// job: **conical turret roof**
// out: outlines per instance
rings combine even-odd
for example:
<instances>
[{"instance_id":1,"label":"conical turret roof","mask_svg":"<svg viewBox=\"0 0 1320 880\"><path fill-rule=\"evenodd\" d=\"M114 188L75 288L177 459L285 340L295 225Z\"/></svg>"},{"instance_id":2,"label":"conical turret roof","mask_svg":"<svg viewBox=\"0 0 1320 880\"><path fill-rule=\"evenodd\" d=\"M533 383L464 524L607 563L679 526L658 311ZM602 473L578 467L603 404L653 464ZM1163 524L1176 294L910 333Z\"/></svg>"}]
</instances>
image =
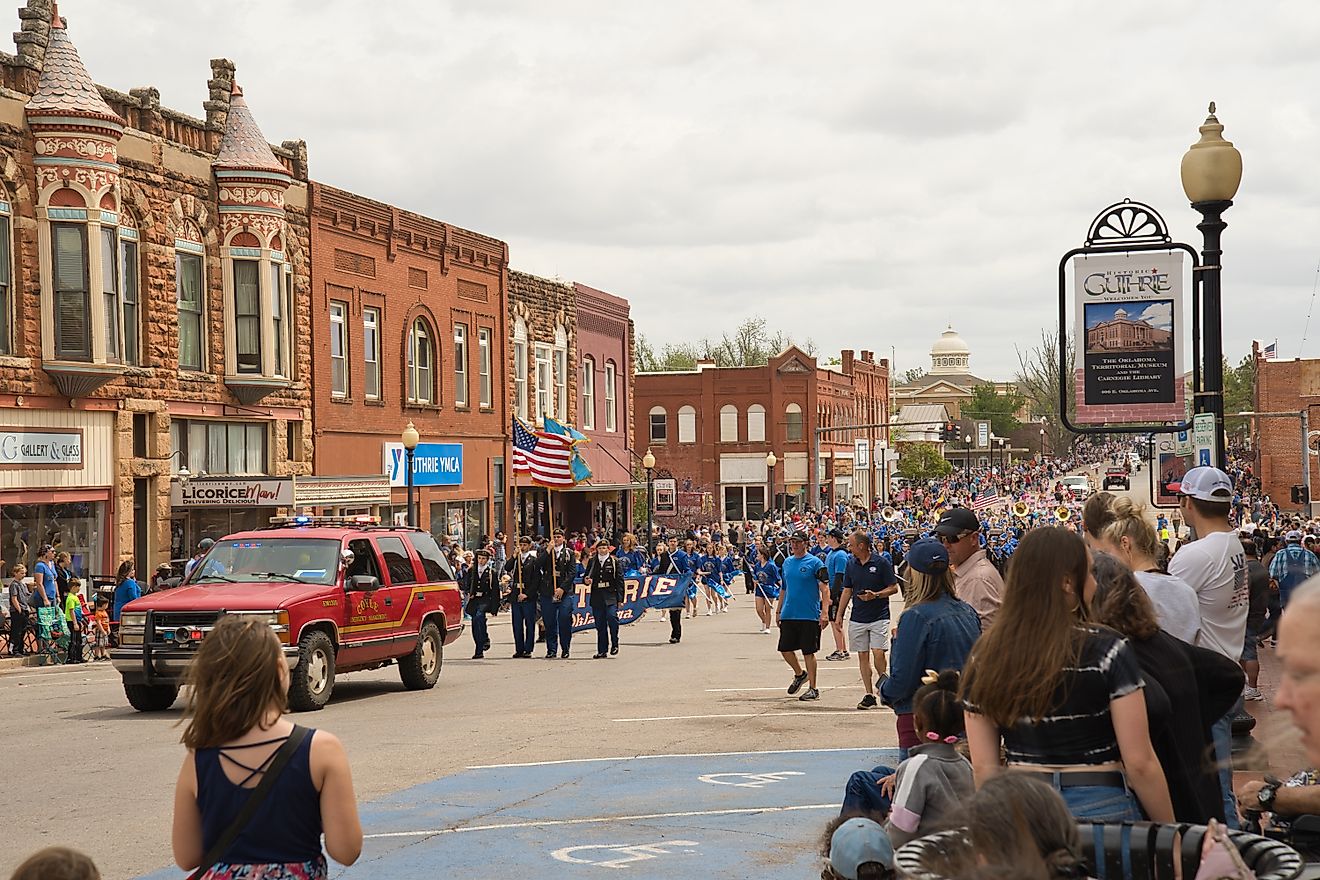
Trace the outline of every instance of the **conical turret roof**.
<instances>
[{"instance_id":1,"label":"conical turret roof","mask_svg":"<svg viewBox=\"0 0 1320 880\"><path fill-rule=\"evenodd\" d=\"M104 100L83 64L77 51L68 36L64 21L59 15L57 4L52 4L52 18L46 51L37 89L26 105L27 116L68 116L99 120L121 128L126 123Z\"/></svg>"},{"instance_id":2,"label":"conical turret roof","mask_svg":"<svg viewBox=\"0 0 1320 880\"><path fill-rule=\"evenodd\" d=\"M269 172L288 175L287 169L276 157L254 119L243 97L242 89L235 83L232 90L228 115L218 154L212 165L218 170L230 171L247 170Z\"/></svg>"}]
</instances>

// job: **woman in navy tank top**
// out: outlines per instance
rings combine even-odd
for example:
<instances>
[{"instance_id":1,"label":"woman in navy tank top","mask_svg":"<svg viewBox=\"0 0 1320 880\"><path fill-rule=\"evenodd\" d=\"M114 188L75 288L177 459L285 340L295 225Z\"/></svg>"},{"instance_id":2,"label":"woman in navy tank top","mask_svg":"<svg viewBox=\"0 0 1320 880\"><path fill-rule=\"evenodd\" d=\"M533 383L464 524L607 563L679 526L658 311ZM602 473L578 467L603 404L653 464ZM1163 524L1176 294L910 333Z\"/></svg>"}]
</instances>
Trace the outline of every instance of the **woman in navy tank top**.
<instances>
[{"instance_id":1,"label":"woman in navy tank top","mask_svg":"<svg viewBox=\"0 0 1320 880\"><path fill-rule=\"evenodd\" d=\"M172 842L175 861L184 870L195 870L233 822L295 725L284 717L290 675L277 638L267 623L224 616L203 642L187 673L191 688L182 742L189 748L176 784ZM324 851L337 862L350 866L360 855L363 839L347 756L341 742L329 732L313 731L299 746L248 823L219 861L202 876L207 880L240 880L257 877L267 880L320 880L328 875Z\"/></svg>"}]
</instances>

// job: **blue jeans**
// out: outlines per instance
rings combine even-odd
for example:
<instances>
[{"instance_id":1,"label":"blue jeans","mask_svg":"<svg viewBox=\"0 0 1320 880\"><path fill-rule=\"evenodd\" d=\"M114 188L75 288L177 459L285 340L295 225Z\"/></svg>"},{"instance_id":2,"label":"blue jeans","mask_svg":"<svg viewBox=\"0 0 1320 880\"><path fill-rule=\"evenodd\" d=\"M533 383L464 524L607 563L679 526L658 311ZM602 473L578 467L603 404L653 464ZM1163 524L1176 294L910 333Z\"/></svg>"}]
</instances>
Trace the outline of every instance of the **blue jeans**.
<instances>
[{"instance_id":1,"label":"blue jeans","mask_svg":"<svg viewBox=\"0 0 1320 880\"><path fill-rule=\"evenodd\" d=\"M840 815L849 817L862 816L875 818L879 821L890 812L891 799L883 794L879 786L880 780L895 773L895 769L881 765L870 771L858 771L853 773L846 784L844 798Z\"/></svg>"},{"instance_id":2,"label":"blue jeans","mask_svg":"<svg viewBox=\"0 0 1320 880\"><path fill-rule=\"evenodd\" d=\"M536 641L536 600L532 598L524 601L510 601L515 649L516 653L531 655Z\"/></svg>"},{"instance_id":3,"label":"blue jeans","mask_svg":"<svg viewBox=\"0 0 1320 880\"><path fill-rule=\"evenodd\" d=\"M592 607L597 637L597 654L606 654L612 647L617 648L619 631L618 604L609 604L607 605L593 605Z\"/></svg>"},{"instance_id":4,"label":"blue jeans","mask_svg":"<svg viewBox=\"0 0 1320 880\"><path fill-rule=\"evenodd\" d=\"M487 621L487 615L485 610L476 610L471 616L471 630L474 641L476 654L483 654L489 641Z\"/></svg>"},{"instance_id":5,"label":"blue jeans","mask_svg":"<svg viewBox=\"0 0 1320 880\"><path fill-rule=\"evenodd\" d=\"M1238 818L1236 801L1232 788L1232 771L1231 730L1232 720L1241 705L1240 699L1238 704L1212 726L1212 735L1216 764L1223 802L1227 827L1233 830L1240 830Z\"/></svg>"},{"instance_id":6,"label":"blue jeans","mask_svg":"<svg viewBox=\"0 0 1320 880\"><path fill-rule=\"evenodd\" d=\"M541 618L544 624L547 655L556 655L561 647L564 652L569 652L572 634L572 604L570 596L566 595L562 601L556 601L550 597L541 597L540 602Z\"/></svg>"},{"instance_id":7,"label":"blue jeans","mask_svg":"<svg viewBox=\"0 0 1320 880\"><path fill-rule=\"evenodd\" d=\"M1080 786L1058 789L1073 816L1079 820L1105 822L1142 821L1144 817L1134 796L1128 788L1116 786Z\"/></svg>"}]
</instances>

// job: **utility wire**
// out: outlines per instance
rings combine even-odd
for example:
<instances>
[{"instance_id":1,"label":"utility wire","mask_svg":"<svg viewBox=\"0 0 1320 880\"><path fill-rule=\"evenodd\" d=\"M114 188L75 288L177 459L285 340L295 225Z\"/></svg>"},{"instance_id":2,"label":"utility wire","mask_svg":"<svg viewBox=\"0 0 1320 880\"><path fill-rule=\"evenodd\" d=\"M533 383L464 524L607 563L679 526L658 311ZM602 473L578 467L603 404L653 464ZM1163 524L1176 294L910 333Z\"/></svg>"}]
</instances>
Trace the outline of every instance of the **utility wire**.
<instances>
[{"instance_id":1,"label":"utility wire","mask_svg":"<svg viewBox=\"0 0 1320 880\"><path fill-rule=\"evenodd\" d=\"M1313 291L1304 328L1301 344L1298 356L1300 360L1304 355L1304 351L1309 331L1309 327L1314 310L1317 292L1320 287L1320 262L1317 263L1315 280L1313 283Z\"/></svg>"}]
</instances>

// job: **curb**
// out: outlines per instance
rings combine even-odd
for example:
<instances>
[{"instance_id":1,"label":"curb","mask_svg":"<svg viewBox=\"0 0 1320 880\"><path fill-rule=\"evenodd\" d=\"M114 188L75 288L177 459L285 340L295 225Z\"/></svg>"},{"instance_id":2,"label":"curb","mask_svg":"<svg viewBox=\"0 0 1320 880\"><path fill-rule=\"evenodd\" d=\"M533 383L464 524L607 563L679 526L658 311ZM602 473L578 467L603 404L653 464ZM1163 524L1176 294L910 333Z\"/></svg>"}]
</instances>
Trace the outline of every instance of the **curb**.
<instances>
[{"instance_id":1,"label":"curb","mask_svg":"<svg viewBox=\"0 0 1320 880\"><path fill-rule=\"evenodd\" d=\"M33 668L45 666L44 658L37 656L26 656L22 657L9 657L0 659L0 673L14 670L22 668ZM56 664L50 664L52 667Z\"/></svg>"}]
</instances>

